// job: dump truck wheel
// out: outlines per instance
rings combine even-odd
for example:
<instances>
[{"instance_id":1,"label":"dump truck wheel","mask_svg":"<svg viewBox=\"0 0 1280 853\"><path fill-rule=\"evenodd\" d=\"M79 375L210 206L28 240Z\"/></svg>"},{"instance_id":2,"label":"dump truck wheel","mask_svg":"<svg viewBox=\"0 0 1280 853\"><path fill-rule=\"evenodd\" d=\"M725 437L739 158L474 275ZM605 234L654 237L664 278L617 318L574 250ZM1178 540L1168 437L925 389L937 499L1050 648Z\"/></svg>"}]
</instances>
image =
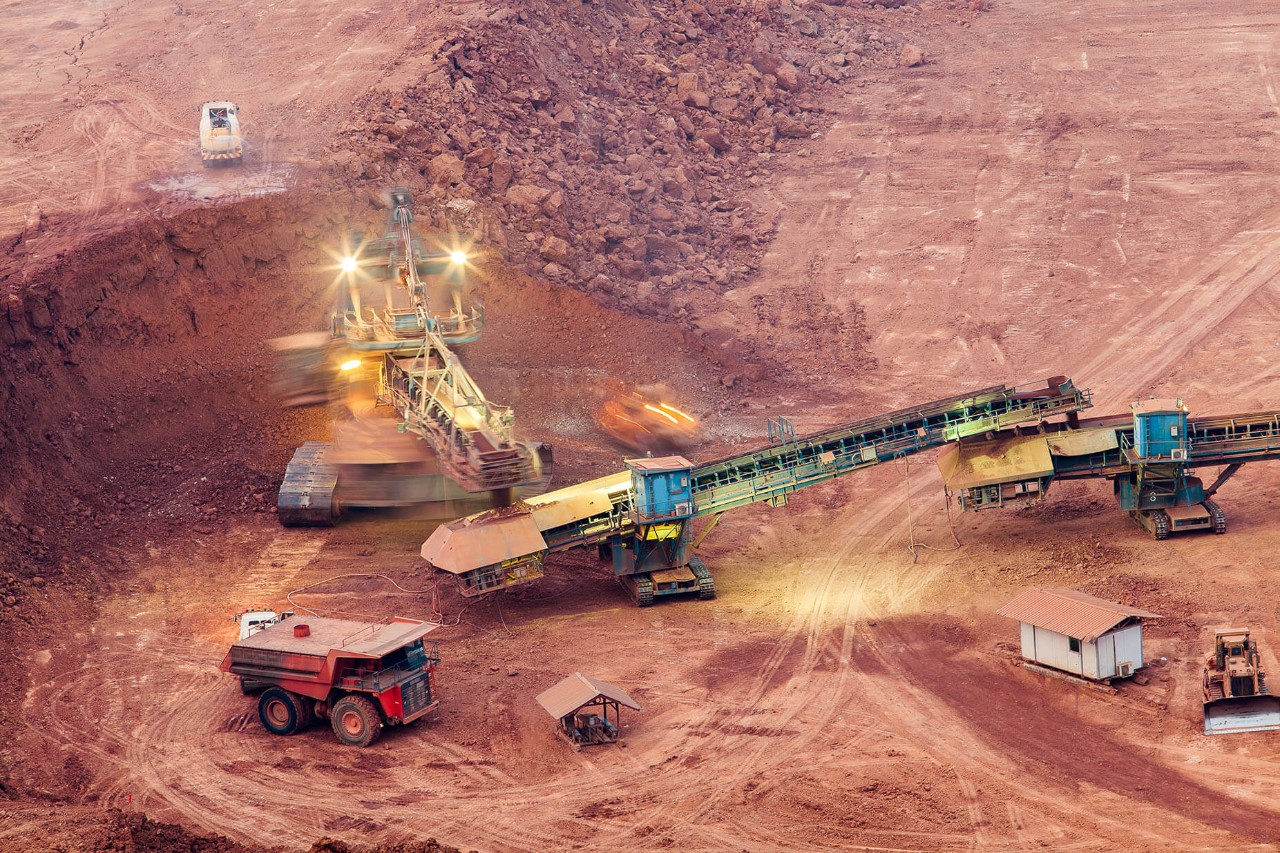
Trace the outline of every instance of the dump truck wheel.
<instances>
[{"instance_id":1,"label":"dump truck wheel","mask_svg":"<svg viewBox=\"0 0 1280 853\"><path fill-rule=\"evenodd\" d=\"M276 735L286 736L294 734L301 729L302 709L297 696L279 687L271 687L264 692L259 700L259 716L264 728Z\"/></svg>"},{"instance_id":2,"label":"dump truck wheel","mask_svg":"<svg viewBox=\"0 0 1280 853\"><path fill-rule=\"evenodd\" d=\"M316 722L315 705L315 701L308 697L297 694L289 693L296 703L298 708L298 720L297 731L301 731L311 727Z\"/></svg>"},{"instance_id":3,"label":"dump truck wheel","mask_svg":"<svg viewBox=\"0 0 1280 853\"><path fill-rule=\"evenodd\" d=\"M382 721L373 703L365 697L348 695L341 698L334 704L331 716L332 726L339 740L348 745L366 747L377 739L382 729Z\"/></svg>"}]
</instances>

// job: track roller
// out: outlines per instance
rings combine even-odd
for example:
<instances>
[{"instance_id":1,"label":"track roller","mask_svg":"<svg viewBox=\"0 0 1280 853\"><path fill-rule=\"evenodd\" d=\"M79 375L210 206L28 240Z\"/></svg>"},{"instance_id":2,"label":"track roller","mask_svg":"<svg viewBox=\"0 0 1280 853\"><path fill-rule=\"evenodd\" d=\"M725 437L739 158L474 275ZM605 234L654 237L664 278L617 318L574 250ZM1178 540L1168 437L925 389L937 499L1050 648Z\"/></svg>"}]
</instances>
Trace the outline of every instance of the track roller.
<instances>
[{"instance_id":1,"label":"track roller","mask_svg":"<svg viewBox=\"0 0 1280 853\"><path fill-rule=\"evenodd\" d=\"M1149 531L1155 540L1163 540L1168 537L1170 530L1170 518L1164 510L1137 510L1130 513L1133 518L1143 527Z\"/></svg>"},{"instance_id":2,"label":"track roller","mask_svg":"<svg viewBox=\"0 0 1280 853\"><path fill-rule=\"evenodd\" d=\"M1210 513L1212 520L1212 529L1215 534L1225 534L1227 527L1225 513L1216 502L1209 500L1205 500L1202 504Z\"/></svg>"},{"instance_id":3,"label":"track roller","mask_svg":"<svg viewBox=\"0 0 1280 853\"><path fill-rule=\"evenodd\" d=\"M1149 528L1156 540L1164 540L1169 536L1170 522L1168 514L1162 510L1156 510L1146 514L1149 521Z\"/></svg>"},{"instance_id":4,"label":"track roller","mask_svg":"<svg viewBox=\"0 0 1280 853\"><path fill-rule=\"evenodd\" d=\"M632 575L624 575L620 579L632 598L639 607L646 607L653 604L654 596L654 587L651 575L647 573L641 573Z\"/></svg>"},{"instance_id":5,"label":"track roller","mask_svg":"<svg viewBox=\"0 0 1280 853\"><path fill-rule=\"evenodd\" d=\"M331 445L321 442L307 442L295 452L287 468L278 494L277 515L279 522L286 527L320 527L333 526L342 514L336 494L337 469L325 462L325 455Z\"/></svg>"},{"instance_id":6,"label":"track roller","mask_svg":"<svg viewBox=\"0 0 1280 853\"><path fill-rule=\"evenodd\" d=\"M698 581L698 596L700 600L710 600L715 598L715 589L713 576L702 560L697 556L690 558L689 567L694 574Z\"/></svg>"}]
</instances>

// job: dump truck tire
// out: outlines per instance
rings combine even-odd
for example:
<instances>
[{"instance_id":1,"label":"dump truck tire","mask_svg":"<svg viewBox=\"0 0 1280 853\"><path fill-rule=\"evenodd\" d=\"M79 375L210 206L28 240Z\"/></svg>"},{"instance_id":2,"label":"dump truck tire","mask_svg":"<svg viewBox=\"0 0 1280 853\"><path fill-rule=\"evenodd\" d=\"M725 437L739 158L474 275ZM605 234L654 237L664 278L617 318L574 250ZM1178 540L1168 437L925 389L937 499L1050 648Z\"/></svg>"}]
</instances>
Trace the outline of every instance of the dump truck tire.
<instances>
[{"instance_id":1,"label":"dump truck tire","mask_svg":"<svg viewBox=\"0 0 1280 853\"><path fill-rule=\"evenodd\" d=\"M370 746L378 737L382 729L382 722L377 710L371 701L365 697L348 695L341 698L334 704L331 716L332 727L339 740L345 744L360 747Z\"/></svg>"},{"instance_id":2,"label":"dump truck tire","mask_svg":"<svg viewBox=\"0 0 1280 853\"><path fill-rule=\"evenodd\" d=\"M259 699L259 716L264 728L273 734L284 736L292 735L301 730L302 704L297 696L279 687L271 687L266 690Z\"/></svg>"},{"instance_id":3,"label":"dump truck tire","mask_svg":"<svg viewBox=\"0 0 1280 853\"><path fill-rule=\"evenodd\" d=\"M315 700L305 696L290 693L294 697L297 703L299 712L297 731L302 731L314 725L316 721L315 706Z\"/></svg>"}]
</instances>

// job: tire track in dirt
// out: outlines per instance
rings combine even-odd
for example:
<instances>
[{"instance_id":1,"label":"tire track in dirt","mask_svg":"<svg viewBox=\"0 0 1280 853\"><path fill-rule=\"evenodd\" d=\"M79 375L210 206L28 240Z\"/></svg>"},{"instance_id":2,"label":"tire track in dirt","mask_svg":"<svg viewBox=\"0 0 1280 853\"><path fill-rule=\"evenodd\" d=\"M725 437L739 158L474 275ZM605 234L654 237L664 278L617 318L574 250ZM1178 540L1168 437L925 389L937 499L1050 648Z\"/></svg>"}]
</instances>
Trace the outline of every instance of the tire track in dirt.
<instances>
[{"instance_id":1,"label":"tire track in dirt","mask_svg":"<svg viewBox=\"0 0 1280 853\"><path fill-rule=\"evenodd\" d=\"M851 697L847 687L854 640L853 623L875 610L868 599L885 591L870 589L870 573L855 575L851 582L843 578L844 561L860 543L852 537L833 555L813 555L796 568L788 602L794 614L768 663L753 680L744 699L718 700L709 715L711 721L696 731L704 736L696 747L696 755L724 756L724 760L701 764L702 773L713 772L718 783L714 790L707 790L700 780L678 789L677 800L695 799L697 804L682 821L689 837L698 837L705 827L699 822L708 819L729 799L744 800L746 783L795 772L796 756L821 755L817 742L828 737L829 723L848 708ZM734 709L763 707L770 710L769 725L773 730L798 729L787 741L787 750L780 750L767 738L756 738L744 748ZM815 677L816 666L834 642L838 650L834 685L830 676ZM798 648L801 658L783 683L773 685L781 663L793 658ZM650 813L638 815L631 832L658 819L666 807L659 806ZM768 834L758 835L746 825L744 837L766 845L775 840ZM919 837L941 840L937 833L914 833ZM715 832L703 837L706 843L714 843ZM786 684L794 685L789 693L779 695ZM615 837L617 841L630 840L624 835ZM796 691L795 683L808 685ZM793 726L803 714L803 723ZM919 589L928 584L920 580Z\"/></svg>"},{"instance_id":2,"label":"tire track in dirt","mask_svg":"<svg viewBox=\"0 0 1280 853\"><path fill-rule=\"evenodd\" d=\"M1056 813L1064 826L1077 827L1093 822L1112 831L1116 840L1133 831L1161 850L1182 845L1187 838L1187 827L1179 825L1180 818L1208 828L1213 833L1239 834L1258 842L1274 841L1277 835L1273 818L1238 800L1220 797L1220 789L1191 779L1127 745L1105 746L1109 737L1094 722L1068 717L1052 720L1020 713L1017 726L985 708L984 692L993 691L1011 698L1019 689L1014 679L985 676L959 678L947 653L906 625L891 624L883 631L894 647L890 652L871 631L862 632L866 647L882 667L898 669L903 675L895 706L899 713L919 713L921 718L959 715L981 739L999 741L1004 775L989 778L986 784L1008 789L1008 766L1011 758L1024 778L1034 764L1044 764L1057 779L1043 786L1017 785L1017 795L1038 801L1041 816ZM1123 796L1133 809L1151 808L1166 814L1140 821L1111 816L1087 804L1064 801L1054 790L1083 783ZM982 761L971 736L949 743L935 727L932 746L948 748L947 763L959 767ZM1153 787L1149 781L1151 772L1159 773L1159 784ZM1072 747L1083 743L1096 744L1087 750ZM902 655L904 649L914 649L914 654Z\"/></svg>"},{"instance_id":3,"label":"tire track in dirt","mask_svg":"<svg viewBox=\"0 0 1280 853\"><path fill-rule=\"evenodd\" d=\"M1105 337L1108 344L1099 355L1080 364L1072 375L1089 380L1105 368L1124 378L1113 383L1107 394L1098 396L1102 409L1112 400L1134 396L1166 365L1185 353L1275 274L1275 266L1267 260L1276 256L1271 243L1259 244L1243 232L1221 249L1175 293L1173 298L1162 301L1153 319ZM895 498L885 496L847 513L841 513L831 526L835 538L875 528L878 520L867 515L887 516ZM1024 284L1014 299L1014 311L1020 318L1038 295ZM976 769L983 780L1000 779L1003 769L993 764ZM884 529L881 545L904 532L899 524ZM816 245L827 245L832 235L809 234L808 239ZM1156 834L1149 839L1154 843L1176 843L1177 837ZM866 564L849 566L850 572L864 571L869 575L874 569ZM1274 224L1271 215L1260 224L1265 230ZM1013 281L1006 271L1004 288L1007 292ZM977 199L980 208L1000 203ZM883 685L867 685L866 690L884 690ZM1023 201L1034 203L1037 197L1031 192ZM936 507L936 498L921 502ZM987 184L998 189L999 180ZM1037 323L1032 321L1027 328L1036 329ZM900 231L895 239L904 241ZM1000 198L1012 197L1002 192ZM1258 230L1253 225L1246 232Z\"/></svg>"},{"instance_id":4,"label":"tire track in dirt","mask_svg":"<svg viewBox=\"0 0 1280 853\"><path fill-rule=\"evenodd\" d=\"M593 791L608 790L623 785L638 766L662 764L676 769L664 772L673 779L664 792L664 800L696 804L680 811L684 839L702 838L712 844L722 830L699 826L697 820L711 811L746 778L763 775L786 757L761 764L758 757L768 746L747 753L731 747L745 736L732 730L740 728L731 713L744 701L736 697L722 697L705 708L687 726L694 734L673 757L674 761L662 758L667 749L642 755L629 750L628 757L637 756L641 760L607 772L602 779L590 778L563 783L558 781L529 788L519 788L494 795L495 802L524 802L531 796L552 797L566 802ZM789 672L788 682L794 682L811 670L823 651L824 630L820 629L832 599L832 582L838 561L832 560L817 573L817 603L811 612L799 607L785 636L745 691L753 703L759 703L774 690L775 675L783 664L801 650L803 661L798 671ZM636 813L627 827L604 838L635 845L642 829L671 819L670 805L658 804ZM771 727L784 728L799 709L812 705L820 696L820 691L807 691L776 710L784 719L770 719ZM726 756L723 760L700 763L698 779L683 781L688 775L678 771L686 760L708 756ZM712 770L722 781L723 795L707 791L701 777ZM831 709L822 711L825 718L839 708L839 696L830 698ZM795 594L808 599L814 596L809 585Z\"/></svg>"},{"instance_id":5,"label":"tire track in dirt","mask_svg":"<svg viewBox=\"0 0 1280 853\"><path fill-rule=\"evenodd\" d=\"M1075 368L1074 375L1085 377L1115 375L1124 379L1106 386L1105 392L1095 395L1095 409L1110 412L1154 385L1191 351L1203 344L1244 303L1280 275L1280 205L1247 228L1235 235L1187 276L1174 292L1139 312L1140 319L1101 347L1092 357Z\"/></svg>"},{"instance_id":6,"label":"tire track in dirt","mask_svg":"<svg viewBox=\"0 0 1280 853\"><path fill-rule=\"evenodd\" d=\"M73 130L84 142L77 148L87 152L91 165L92 181L87 193L77 206L85 217L91 218L100 211L104 203L105 191L109 161L118 149L118 133L120 125L113 110L96 109L94 105L84 109L77 114L73 122Z\"/></svg>"},{"instance_id":7,"label":"tire track in dirt","mask_svg":"<svg viewBox=\"0 0 1280 853\"><path fill-rule=\"evenodd\" d=\"M329 541L329 533L310 530L291 530L281 529L262 550L254 564L244 573L243 579L238 585L244 587L250 599L256 596L278 595L287 590L303 570L314 561Z\"/></svg>"}]
</instances>

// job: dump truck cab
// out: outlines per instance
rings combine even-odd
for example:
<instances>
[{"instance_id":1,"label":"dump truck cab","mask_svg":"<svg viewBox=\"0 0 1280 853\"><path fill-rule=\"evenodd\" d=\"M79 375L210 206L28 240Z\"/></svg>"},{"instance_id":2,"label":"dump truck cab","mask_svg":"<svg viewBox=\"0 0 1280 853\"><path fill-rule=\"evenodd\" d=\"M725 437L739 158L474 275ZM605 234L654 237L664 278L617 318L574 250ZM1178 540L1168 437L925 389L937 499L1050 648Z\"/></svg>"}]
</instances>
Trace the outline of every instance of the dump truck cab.
<instances>
[{"instance_id":1,"label":"dump truck cab","mask_svg":"<svg viewBox=\"0 0 1280 853\"><path fill-rule=\"evenodd\" d=\"M242 136L238 114L238 106L231 101L216 101L203 104L201 108L200 139L202 162L206 165L219 162L239 162L243 156Z\"/></svg>"},{"instance_id":2,"label":"dump truck cab","mask_svg":"<svg viewBox=\"0 0 1280 853\"><path fill-rule=\"evenodd\" d=\"M374 742L386 726L410 723L436 711L439 705L434 694L434 670L439 661L438 648L423 641L438 625L400 617L373 624L311 616L299 617L289 614L234 643L219 668L240 678L243 691L247 683L263 691L259 700L259 716L265 730L278 735L292 735L327 717L340 741L352 746L366 746Z\"/></svg>"}]
</instances>

